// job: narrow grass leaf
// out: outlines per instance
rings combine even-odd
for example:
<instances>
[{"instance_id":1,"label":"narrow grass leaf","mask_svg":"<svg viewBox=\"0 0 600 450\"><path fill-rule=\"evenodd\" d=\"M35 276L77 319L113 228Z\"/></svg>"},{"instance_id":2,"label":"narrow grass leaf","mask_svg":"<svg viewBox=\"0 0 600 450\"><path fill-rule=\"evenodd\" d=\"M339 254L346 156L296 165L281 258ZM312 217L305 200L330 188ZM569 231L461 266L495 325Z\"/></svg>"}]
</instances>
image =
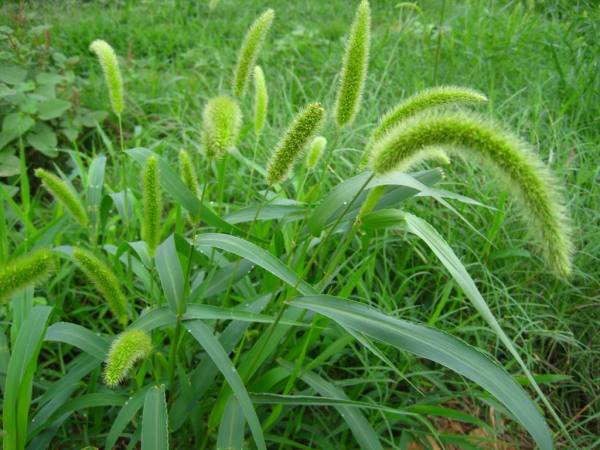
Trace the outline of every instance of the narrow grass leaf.
<instances>
[{"instance_id":1,"label":"narrow grass leaf","mask_svg":"<svg viewBox=\"0 0 600 450\"><path fill-rule=\"evenodd\" d=\"M243 413L236 397L233 396L229 398L219 427L216 448L219 450L234 450L243 448L243 440L245 432L245 422Z\"/></svg>"},{"instance_id":2,"label":"narrow grass leaf","mask_svg":"<svg viewBox=\"0 0 600 450\"><path fill-rule=\"evenodd\" d=\"M185 311L186 303L183 297L184 287L184 275L175 245L174 235L170 235L156 250L155 259L155 263L164 293L169 305L173 311L178 314L183 314Z\"/></svg>"},{"instance_id":3,"label":"narrow grass leaf","mask_svg":"<svg viewBox=\"0 0 600 450\"><path fill-rule=\"evenodd\" d=\"M134 393L123 405L113 423L106 439L105 448L109 449L113 449L117 441L122 434L124 430L144 404L147 393L149 389L155 388L151 386L147 386Z\"/></svg>"},{"instance_id":4,"label":"narrow grass leaf","mask_svg":"<svg viewBox=\"0 0 600 450\"><path fill-rule=\"evenodd\" d=\"M207 353L227 381L237 399L246 419L254 439L255 443L259 450L266 450L266 446L261 426L259 420L247 391L241 378L220 342L212 333L210 329L201 321L192 321L185 324L186 328L199 343Z\"/></svg>"},{"instance_id":5,"label":"narrow grass leaf","mask_svg":"<svg viewBox=\"0 0 600 450\"><path fill-rule=\"evenodd\" d=\"M376 340L441 364L471 380L482 387L498 399L528 431L542 450L552 449L554 444L547 424L534 403L520 386L502 367L474 348L454 337L429 327L390 317L372 308L356 302L329 296L321 295L295 299L290 305L311 310L330 318L345 328L350 328Z\"/></svg>"},{"instance_id":6,"label":"narrow grass leaf","mask_svg":"<svg viewBox=\"0 0 600 450\"><path fill-rule=\"evenodd\" d=\"M99 360L104 360L109 351L109 340L86 328L78 324L63 322L57 322L48 327L44 339L45 341L54 342L59 342L74 346L89 355Z\"/></svg>"},{"instance_id":7,"label":"narrow grass leaf","mask_svg":"<svg viewBox=\"0 0 600 450\"><path fill-rule=\"evenodd\" d=\"M142 450L169 450L168 416L164 385L159 386L155 386L149 389L145 397L143 411L142 427L141 446Z\"/></svg>"}]
</instances>

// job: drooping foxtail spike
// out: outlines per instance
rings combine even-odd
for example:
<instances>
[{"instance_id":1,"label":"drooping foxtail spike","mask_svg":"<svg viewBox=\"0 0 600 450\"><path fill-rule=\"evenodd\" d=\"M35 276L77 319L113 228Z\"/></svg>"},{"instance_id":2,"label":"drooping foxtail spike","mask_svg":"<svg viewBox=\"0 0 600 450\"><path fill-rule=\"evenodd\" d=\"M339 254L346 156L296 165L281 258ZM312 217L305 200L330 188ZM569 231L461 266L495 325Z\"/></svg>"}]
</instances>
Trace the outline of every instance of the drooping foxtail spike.
<instances>
[{"instance_id":1,"label":"drooping foxtail spike","mask_svg":"<svg viewBox=\"0 0 600 450\"><path fill-rule=\"evenodd\" d=\"M268 101L268 94L264 74L260 66L255 66L254 71L254 84L255 90L254 113L254 125L255 135L258 136L264 127L267 113Z\"/></svg>"},{"instance_id":2,"label":"drooping foxtail spike","mask_svg":"<svg viewBox=\"0 0 600 450\"><path fill-rule=\"evenodd\" d=\"M321 136L316 136L313 140L310 145L306 158L306 166L309 170L313 170L317 165L327 145L327 141L325 137Z\"/></svg>"},{"instance_id":3,"label":"drooping foxtail spike","mask_svg":"<svg viewBox=\"0 0 600 450\"><path fill-rule=\"evenodd\" d=\"M42 184L55 199L64 206L67 211L83 226L87 225L89 221L87 213L80 198L74 190L64 181L55 175L43 169L39 168L35 170L35 175L41 180Z\"/></svg>"},{"instance_id":4,"label":"drooping foxtail spike","mask_svg":"<svg viewBox=\"0 0 600 450\"><path fill-rule=\"evenodd\" d=\"M143 177L143 206L144 220L142 224L142 232L143 238L148 246L151 256L160 242L161 229L161 225L160 221L162 209L162 201L159 183L159 172L158 161L155 156L150 156L147 160L144 168Z\"/></svg>"},{"instance_id":5,"label":"drooping foxtail spike","mask_svg":"<svg viewBox=\"0 0 600 450\"><path fill-rule=\"evenodd\" d=\"M445 150L470 159L475 158L491 166L494 172L516 196L532 233L541 245L544 258L557 276L568 277L572 269L571 259L572 251L570 224L559 183L550 171L523 141L475 114L464 112L446 112L433 114L418 115L390 130L386 136L375 144L370 159L370 167L377 174L403 169L422 157L430 147L441 145Z\"/></svg>"},{"instance_id":6,"label":"drooping foxtail spike","mask_svg":"<svg viewBox=\"0 0 600 450\"><path fill-rule=\"evenodd\" d=\"M3 265L0 269L0 305L8 300L14 295L26 288L26 287L40 283L48 277L54 268L54 259L52 253L48 250L39 250L24 256L19 257Z\"/></svg>"},{"instance_id":7,"label":"drooping foxtail spike","mask_svg":"<svg viewBox=\"0 0 600 450\"><path fill-rule=\"evenodd\" d=\"M112 343L107 357L106 364L103 375L104 381L109 387L114 388L123 381L133 367L136 362L149 356L152 352L152 342L150 336L143 331L138 329L132 329L124 332L117 336Z\"/></svg>"},{"instance_id":8,"label":"drooping foxtail spike","mask_svg":"<svg viewBox=\"0 0 600 450\"><path fill-rule=\"evenodd\" d=\"M241 125L242 118L242 114L238 104L234 99L228 96L218 96L208 101L203 110L203 135L202 139L206 156L210 159L219 157L235 145Z\"/></svg>"}]
</instances>

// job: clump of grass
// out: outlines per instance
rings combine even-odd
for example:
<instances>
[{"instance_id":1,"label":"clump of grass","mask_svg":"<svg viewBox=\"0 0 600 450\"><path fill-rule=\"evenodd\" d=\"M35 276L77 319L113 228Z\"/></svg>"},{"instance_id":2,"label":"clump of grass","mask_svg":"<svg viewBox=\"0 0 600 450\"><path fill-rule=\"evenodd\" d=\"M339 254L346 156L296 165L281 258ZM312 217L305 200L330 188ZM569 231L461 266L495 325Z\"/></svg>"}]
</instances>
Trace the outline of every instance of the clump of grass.
<instances>
[{"instance_id":1,"label":"clump of grass","mask_svg":"<svg viewBox=\"0 0 600 450\"><path fill-rule=\"evenodd\" d=\"M118 279L112 270L103 262L90 251L77 247L73 248L73 257L75 261L87 277L95 286L106 301L110 309L121 325L125 326L128 322L127 303L126 297L122 290Z\"/></svg>"},{"instance_id":2,"label":"clump of grass","mask_svg":"<svg viewBox=\"0 0 600 450\"><path fill-rule=\"evenodd\" d=\"M313 139L310 145L306 158L306 166L309 170L313 170L317 165L326 147L327 143L327 139L322 136L318 136Z\"/></svg>"},{"instance_id":3,"label":"clump of grass","mask_svg":"<svg viewBox=\"0 0 600 450\"><path fill-rule=\"evenodd\" d=\"M254 130L256 136L260 135L264 127L267 113L268 101L268 93L266 84L264 74L260 66L256 66L254 69L254 85L255 89L254 112Z\"/></svg>"},{"instance_id":4,"label":"clump of grass","mask_svg":"<svg viewBox=\"0 0 600 450\"><path fill-rule=\"evenodd\" d=\"M300 158L304 149L318 130L324 118L325 113L324 109L320 103L311 103L297 114L292 124L281 139L269 161L267 171L267 182L271 186L284 180L289 172L295 161Z\"/></svg>"},{"instance_id":5,"label":"clump of grass","mask_svg":"<svg viewBox=\"0 0 600 450\"><path fill-rule=\"evenodd\" d=\"M555 274L561 277L568 277L572 270L571 256L572 252L570 225L559 183L547 168L525 143L510 133L475 114L464 112L448 112L429 115L419 115L397 126L373 147L370 158L370 166L375 173L384 174L393 170L405 170L415 163L431 156L430 148L442 145L446 149L461 156L477 159L491 166L494 172L517 197L532 232L540 244L545 259Z\"/></svg>"},{"instance_id":6,"label":"clump of grass","mask_svg":"<svg viewBox=\"0 0 600 450\"><path fill-rule=\"evenodd\" d=\"M3 265L0 269L0 304L4 303L16 294L29 286L37 284L47 279L54 269L54 259L53 255L49 250L43 249L15 259Z\"/></svg>"},{"instance_id":7,"label":"clump of grass","mask_svg":"<svg viewBox=\"0 0 600 450\"><path fill-rule=\"evenodd\" d=\"M243 96L258 55L268 32L272 24L275 14L272 9L268 9L258 17L249 29L245 36L240 49L234 73L232 84L234 94L239 97Z\"/></svg>"},{"instance_id":8,"label":"clump of grass","mask_svg":"<svg viewBox=\"0 0 600 450\"><path fill-rule=\"evenodd\" d=\"M370 38L370 9L368 0L362 0L357 10L347 42L336 100L335 113L336 124L341 127L352 123L360 107L367 73Z\"/></svg>"},{"instance_id":9,"label":"clump of grass","mask_svg":"<svg viewBox=\"0 0 600 450\"><path fill-rule=\"evenodd\" d=\"M112 343L107 357L103 377L104 381L109 387L113 388L119 385L126 377L136 362L149 356L152 352L153 347L151 337L143 331L136 329L132 329L119 334Z\"/></svg>"},{"instance_id":10,"label":"clump of grass","mask_svg":"<svg viewBox=\"0 0 600 450\"><path fill-rule=\"evenodd\" d=\"M233 98L223 95L211 99L206 103L203 113L203 143L206 156L210 159L219 157L235 145L241 125L242 115L239 105Z\"/></svg>"},{"instance_id":11,"label":"clump of grass","mask_svg":"<svg viewBox=\"0 0 600 450\"><path fill-rule=\"evenodd\" d=\"M103 71L107 87L112 108L114 112L117 116L121 116L124 109L124 103L123 82L119 65L115 51L108 43L103 40L96 40L91 43L90 48L97 56Z\"/></svg>"},{"instance_id":12,"label":"clump of grass","mask_svg":"<svg viewBox=\"0 0 600 450\"><path fill-rule=\"evenodd\" d=\"M87 225L89 221L87 213L80 198L70 185L55 175L43 169L39 168L35 170L35 175L41 180L42 184L57 201L64 206L67 211L83 226Z\"/></svg>"},{"instance_id":13,"label":"clump of grass","mask_svg":"<svg viewBox=\"0 0 600 450\"><path fill-rule=\"evenodd\" d=\"M153 255L156 248L160 242L161 225L160 222L162 207L162 200L159 182L159 172L158 161L155 156L150 156L146 162L143 173L143 204L144 220L142 224L142 236L147 245L151 255Z\"/></svg>"}]
</instances>

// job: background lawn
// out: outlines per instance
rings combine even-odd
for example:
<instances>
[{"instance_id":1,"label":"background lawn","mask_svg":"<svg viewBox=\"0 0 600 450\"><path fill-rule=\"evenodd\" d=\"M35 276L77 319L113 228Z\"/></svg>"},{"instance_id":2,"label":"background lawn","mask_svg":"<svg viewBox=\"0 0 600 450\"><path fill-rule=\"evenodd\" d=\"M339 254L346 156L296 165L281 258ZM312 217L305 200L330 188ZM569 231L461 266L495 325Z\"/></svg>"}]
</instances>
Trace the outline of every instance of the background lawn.
<instances>
[{"instance_id":1,"label":"background lawn","mask_svg":"<svg viewBox=\"0 0 600 450\"><path fill-rule=\"evenodd\" d=\"M472 227L429 198L407 202L406 209L434 224L463 262L505 331L511 336L534 374L580 448L600 447L600 128L600 7L594 1L418 1L413 5L392 0L372 0L372 40L364 102L352 130L337 137L333 126L324 131L334 149L327 175L317 178L322 193L352 175L370 133L381 114L404 97L430 86L446 84L474 87L489 96L489 103L479 109L503 122L532 144L566 186L568 207L572 215L576 250L574 278L567 282L553 278L531 247L523 221L507 192L479 167L453 159L438 187L476 199L491 208L452 202ZM148 147L175 162L179 150L199 151L203 104L211 97L228 89L239 45L248 26L268 6L276 10L276 18L259 60L266 77L271 102L262 146L257 147L256 163L264 165L280 135L300 107L313 100L332 105L346 36L357 2L348 0L221 0L212 11L206 1L123 1L88 1L4 2L0 23L22 31L43 24L50 25L51 45L65 55L81 58L75 72L83 78L79 102L91 109L110 109L101 72L88 44L98 37L108 41L120 55L127 99L123 122L126 147ZM374 276L357 283L350 294L366 297L391 314L439 327L492 354L511 374L520 375L521 370L426 246L414 237L392 232L384 244L378 240L370 253L354 255ZM397 374L355 342L341 348L318 369L320 375L338 383L352 399L395 407L427 402L454 408L495 424L501 438L515 448L532 448L530 436L500 413L503 408L449 370L397 351L385 350L401 371ZM267 441L288 448L316 447L357 448L350 431L332 407L299 407L267 431ZM55 434L51 448L79 448L89 445L101 446L112 417L91 409L88 416L77 414ZM77 287L65 289L74 276L70 268L46 287L50 304L56 305L55 319L75 322L105 333L109 326L91 317L88 305L78 304ZM386 447L406 447L413 439L424 443L430 433L423 425L410 435L404 423L375 410L363 411ZM229 183L213 193L224 201L223 214L248 204L248 191L265 188L255 175L250 186L247 172L232 164ZM36 378L41 385L61 375L62 354L43 349ZM479 427L452 419L430 416L434 429L442 435L477 434ZM172 437L172 448L191 448L192 435L202 435L201 416ZM89 128L78 140L79 151L89 154L105 150L105 143L95 128ZM36 224L52 218L52 210L41 208L50 199L37 192L32 176L36 210L31 213ZM9 247L14 249L25 239L17 219L9 218ZM117 145L119 126L112 115L101 124L106 135ZM548 415L558 447L571 448ZM343 269L336 282L341 288L352 279L352 270ZM253 142L251 120L242 128L242 139ZM252 118L252 101L242 103L243 116ZM66 156L55 161L67 172L72 162ZM326 348L314 346L309 358L317 358ZM139 173L128 172L131 184L139 183ZM12 316L1 315L5 331ZM252 155L253 144L246 144L247 157ZM18 185L18 179L5 179L6 184ZM118 177L116 166L108 176Z\"/></svg>"}]
</instances>

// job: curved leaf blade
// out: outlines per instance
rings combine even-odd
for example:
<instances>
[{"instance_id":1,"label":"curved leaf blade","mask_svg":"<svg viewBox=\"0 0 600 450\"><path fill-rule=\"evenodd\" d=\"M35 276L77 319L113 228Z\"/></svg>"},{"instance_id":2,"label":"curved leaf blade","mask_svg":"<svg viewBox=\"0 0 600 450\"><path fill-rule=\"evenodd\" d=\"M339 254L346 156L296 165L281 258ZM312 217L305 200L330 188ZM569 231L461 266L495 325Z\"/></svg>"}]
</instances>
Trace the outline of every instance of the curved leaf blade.
<instances>
[{"instance_id":1,"label":"curved leaf blade","mask_svg":"<svg viewBox=\"0 0 600 450\"><path fill-rule=\"evenodd\" d=\"M152 387L147 391L144 402L142 424L142 429L141 444L142 450L169 450L168 431L168 417L164 385Z\"/></svg>"}]
</instances>

